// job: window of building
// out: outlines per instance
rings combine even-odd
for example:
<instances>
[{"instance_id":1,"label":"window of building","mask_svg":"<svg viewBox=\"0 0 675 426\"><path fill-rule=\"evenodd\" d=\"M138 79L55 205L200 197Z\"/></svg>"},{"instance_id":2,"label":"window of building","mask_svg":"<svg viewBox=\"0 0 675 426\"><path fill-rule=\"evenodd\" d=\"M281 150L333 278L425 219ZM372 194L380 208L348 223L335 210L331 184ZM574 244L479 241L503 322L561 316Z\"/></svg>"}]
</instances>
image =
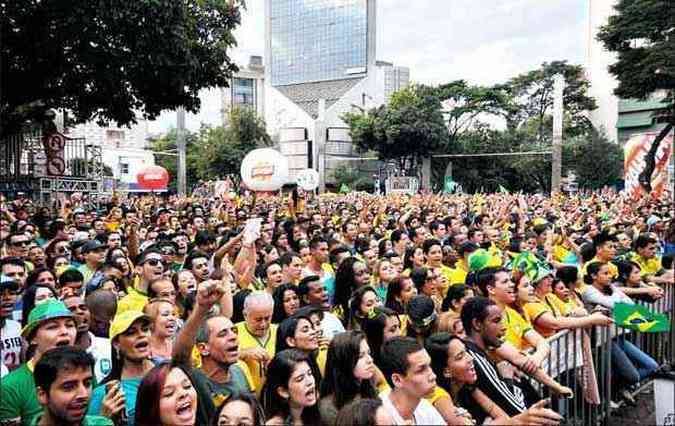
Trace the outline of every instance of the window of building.
<instances>
[{"instance_id":1,"label":"window of building","mask_svg":"<svg viewBox=\"0 0 675 426\"><path fill-rule=\"evenodd\" d=\"M232 91L233 105L251 107L255 107L255 79L239 78L234 78L232 84Z\"/></svg>"},{"instance_id":2,"label":"window of building","mask_svg":"<svg viewBox=\"0 0 675 426\"><path fill-rule=\"evenodd\" d=\"M120 176L121 175L125 175L129 174L129 163L127 159L125 158L120 158L118 163Z\"/></svg>"}]
</instances>

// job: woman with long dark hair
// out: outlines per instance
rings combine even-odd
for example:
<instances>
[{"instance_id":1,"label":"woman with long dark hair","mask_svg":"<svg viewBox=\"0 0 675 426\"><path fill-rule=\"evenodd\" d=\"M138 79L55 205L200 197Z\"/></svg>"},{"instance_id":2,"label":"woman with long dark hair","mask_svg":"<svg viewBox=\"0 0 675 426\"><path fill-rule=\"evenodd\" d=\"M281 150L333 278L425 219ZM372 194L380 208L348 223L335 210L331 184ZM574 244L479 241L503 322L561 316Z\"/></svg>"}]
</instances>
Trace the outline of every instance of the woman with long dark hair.
<instances>
[{"instance_id":1,"label":"woman with long dark hair","mask_svg":"<svg viewBox=\"0 0 675 426\"><path fill-rule=\"evenodd\" d=\"M613 338L611 350L612 371L617 373L615 378L621 390L620 394L629 404L634 405L635 401L627 388L652 375L658 368L656 361L625 338L625 334ZM620 290L612 285L609 267L605 262L593 261L586 266L586 274L583 281L588 285L582 294L584 302L593 306L598 306L608 311L612 311L616 303L634 304L633 300Z\"/></svg>"},{"instance_id":2,"label":"woman with long dark hair","mask_svg":"<svg viewBox=\"0 0 675 426\"><path fill-rule=\"evenodd\" d=\"M338 312L335 313L344 321L348 320L349 302L353 292L359 287L370 284L371 276L366 264L355 257L349 257L341 262L336 272L335 285L335 296L334 305Z\"/></svg>"},{"instance_id":3,"label":"woman with long dark hair","mask_svg":"<svg viewBox=\"0 0 675 426\"><path fill-rule=\"evenodd\" d=\"M348 324L347 328L357 330L361 329L361 324L363 320L371 315L371 313L375 307L381 306L380 301L375 289L369 285L367 286L359 287L354 292L350 300L350 304L348 317Z\"/></svg>"},{"instance_id":4,"label":"woman with long dark hair","mask_svg":"<svg viewBox=\"0 0 675 426\"><path fill-rule=\"evenodd\" d=\"M322 421L326 424L334 424L339 410L347 404L356 399L365 398L377 398L377 392L373 383L376 369L365 334L360 331L349 331L335 336L331 342L328 351L327 363L333 367L327 371L321 387L321 399L319 405Z\"/></svg>"},{"instance_id":5,"label":"woman with long dark hair","mask_svg":"<svg viewBox=\"0 0 675 426\"><path fill-rule=\"evenodd\" d=\"M31 272L26 279L25 287L27 288L31 286L36 284L40 284L49 286L53 289L57 288L56 287L56 277L54 273L49 269L45 267L38 267Z\"/></svg>"},{"instance_id":6,"label":"woman with long dark hair","mask_svg":"<svg viewBox=\"0 0 675 426\"><path fill-rule=\"evenodd\" d=\"M197 391L197 387L189 370L180 364L165 362L151 369L141 381L136 398L135 426L189 426L208 423L210 413L214 410L207 393Z\"/></svg>"},{"instance_id":7,"label":"woman with long dark hair","mask_svg":"<svg viewBox=\"0 0 675 426\"><path fill-rule=\"evenodd\" d=\"M267 367L267 378L261 393L262 402L269 425L317 425L321 423L321 419L317 404L318 396L318 391L315 378L309 363L309 358L304 352L293 349L289 349L277 353Z\"/></svg>"},{"instance_id":8,"label":"woman with long dark hair","mask_svg":"<svg viewBox=\"0 0 675 426\"><path fill-rule=\"evenodd\" d=\"M407 303L417 294L417 290L412 280L408 277L401 276L396 278L389 283L386 302L385 301L385 306L401 315L405 315Z\"/></svg>"},{"instance_id":9,"label":"woman with long dark hair","mask_svg":"<svg viewBox=\"0 0 675 426\"><path fill-rule=\"evenodd\" d=\"M326 358L322 356L322 365L319 364L319 335L320 329L317 330L311 318L305 315L296 315L282 321L277 329L277 333L275 347L275 351L282 351L288 349L297 349L307 354L317 383L316 384L318 389L325 366Z\"/></svg>"},{"instance_id":10,"label":"woman with long dark hair","mask_svg":"<svg viewBox=\"0 0 675 426\"><path fill-rule=\"evenodd\" d=\"M281 323L284 320L295 314L300 306L300 297L297 285L286 283L275 288L272 295L274 300L274 308L272 318L272 323L277 324Z\"/></svg>"},{"instance_id":11,"label":"woman with long dark hair","mask_svg":"<svg viewBox=\"0 0 675 426\"><path fill-rule=\"evenodd\" d=\"M371 316L363 320L362 325L362 330L365 334L371 353L371 355L376 365L380 365L381 348L384 342L396 336L401 336L401 326L399 316L393 311L387 308L381 307L377 307Z\"/></svg>"}]
</instances>

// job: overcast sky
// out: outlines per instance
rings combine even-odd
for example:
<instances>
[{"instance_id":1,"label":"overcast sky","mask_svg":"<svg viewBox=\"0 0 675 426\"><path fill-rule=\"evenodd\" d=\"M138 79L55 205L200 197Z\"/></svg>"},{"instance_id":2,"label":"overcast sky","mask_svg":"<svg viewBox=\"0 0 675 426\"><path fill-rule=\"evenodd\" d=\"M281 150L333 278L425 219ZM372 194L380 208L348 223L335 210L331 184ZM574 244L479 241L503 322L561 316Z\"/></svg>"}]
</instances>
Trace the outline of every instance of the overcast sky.
<instances>
[{"instance_id":1,"label":"overcast sky","mask_svg":"<svg viewBox=\"0 0 675 426\"><path fill-rule=\"evenodd\" d=\"M583 64L585 59L589 0L379 0L377 14L377 58L410 68L412 80L419 83L437 84L462 78L477 84L493 84L534 68L546 61L567 59L570 63ZM236 32L238 46L232 55L239 65L246 65L250 55L264 55L264 0L247 0L248 10L244 13L241 26ZM208 90L202 94L202 109L198 115L188 115L187 126L192 130L197 130L202 122L213 125L220 125L220 95L218 90ZM166 113L150 125L150 132L160 132L175 126L175 113Z\"/></svg>"}]
</instances>

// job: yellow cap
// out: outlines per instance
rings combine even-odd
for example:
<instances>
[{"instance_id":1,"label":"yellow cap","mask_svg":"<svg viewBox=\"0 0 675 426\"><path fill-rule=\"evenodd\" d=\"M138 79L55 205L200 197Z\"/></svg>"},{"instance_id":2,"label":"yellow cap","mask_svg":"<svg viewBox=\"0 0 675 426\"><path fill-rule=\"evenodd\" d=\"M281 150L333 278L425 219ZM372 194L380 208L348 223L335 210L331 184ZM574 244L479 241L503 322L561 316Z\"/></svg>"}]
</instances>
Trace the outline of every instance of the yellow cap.
<instances>
[{"instance_id":1,"label":"yellow cap","mask_svg":"<svg viewBox=\"0 0 675 426\"><path fill-rule=\"evenodd\" d=\"M109 339L112 340L117 336L127 331L136 320L140 319L144 319L149 322L152 320L147 315L139 311L129 310L117 315L116 315L111 323L109 331Z\"/></svg>"}]
</instances>

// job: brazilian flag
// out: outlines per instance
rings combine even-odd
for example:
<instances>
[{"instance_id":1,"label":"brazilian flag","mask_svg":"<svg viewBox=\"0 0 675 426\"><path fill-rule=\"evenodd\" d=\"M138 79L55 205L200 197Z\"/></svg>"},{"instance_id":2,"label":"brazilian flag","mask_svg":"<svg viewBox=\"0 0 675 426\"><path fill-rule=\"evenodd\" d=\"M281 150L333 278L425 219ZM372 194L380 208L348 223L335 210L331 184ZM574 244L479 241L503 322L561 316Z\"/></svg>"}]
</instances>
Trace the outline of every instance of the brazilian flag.
<instances>
[{"instance_id":1,"label":"brazilian flag","mask_svg":"<svg viewBox=\"0 0 675 426\"><path fill-rule=\"evenodd\" d=\"M636 304L616 303L614 306L614 320L617 326L634 330L645 333L666 332L670 330L670 319L664 314L654 313L642 306Z\"/></svg>"}]
</instances>

